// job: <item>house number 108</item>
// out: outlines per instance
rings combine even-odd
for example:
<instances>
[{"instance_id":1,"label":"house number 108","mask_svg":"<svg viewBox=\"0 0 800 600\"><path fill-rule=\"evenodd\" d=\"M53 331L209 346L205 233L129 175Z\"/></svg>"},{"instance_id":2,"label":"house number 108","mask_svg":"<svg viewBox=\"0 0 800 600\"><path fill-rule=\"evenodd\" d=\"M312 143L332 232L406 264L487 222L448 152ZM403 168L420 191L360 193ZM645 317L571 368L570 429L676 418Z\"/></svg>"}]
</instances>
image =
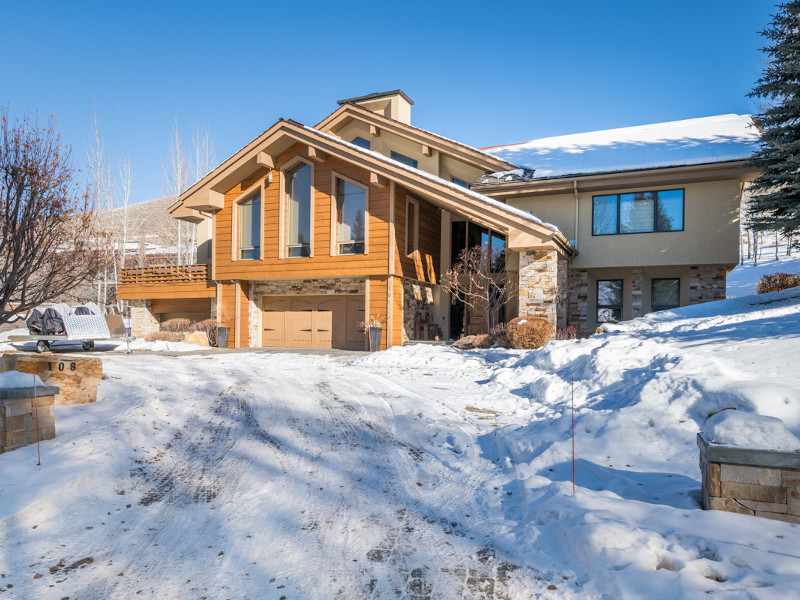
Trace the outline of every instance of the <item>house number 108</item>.
<instances>
[{"instance_id":1,"label":"house number 108","mask_svg":"<svg viewBox=\"0 0 800 600\"><path fill-rule=\"evenodd\" d=\"M62 372L65 371L67 363L60 361L57 364L57 369ZM76 371L76 362L69 362L69 371ZM48 362L48 369L52 371L53 370L53 366L51 362Z\"/></svg>"}]
</instances>

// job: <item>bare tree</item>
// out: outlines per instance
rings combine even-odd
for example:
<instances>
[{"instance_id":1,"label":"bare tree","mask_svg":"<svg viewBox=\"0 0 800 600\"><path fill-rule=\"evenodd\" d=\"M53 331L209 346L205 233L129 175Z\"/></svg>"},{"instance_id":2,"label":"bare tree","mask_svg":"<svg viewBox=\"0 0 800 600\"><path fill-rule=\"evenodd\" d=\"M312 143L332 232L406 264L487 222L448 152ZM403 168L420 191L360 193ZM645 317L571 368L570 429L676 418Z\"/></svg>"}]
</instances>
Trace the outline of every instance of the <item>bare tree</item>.
<instances>
[{"instance_id":1,"label":"bare tree","mask_svg":"<svg viewBox=\"0 0 800 600\"><path fill-rule=\"evenodd\" d=\"M0 108L0 324L7 322L16 313L25 312L70 290L90 278L102 268L106 256L104 237L98 233L95 216L96 195L90 185L80 185L76 180L77 172L72 162L71 149L63 145L53 117L42 128L31 115L10 121L6 109Z\"/></svg>"},{"instance_id":2,"label":"bare tree","mask_svg":"<svg viewBox=\"0 0 800 600\"><path fill-rule=\"evenodd\" d=\"M505 252L500 250L491 250L486 246L475 246L462 251L456 264L443 275L441 282L442 290L454 296L483 317L487 325L487 332L491 332L495 327L499 310L511 300L517 288L516 279L505 269Z\"/></svg>"},{"instance_id":3,"label":"bare tree","mask_svg":"<svg viewBox=\"0 0 800 600\"><path fill-rule=\"evenodd\" d=\"M164 194L176 202L181 194L191 183L191 172L189 159L185 152L177 118L176 116L174 120L173 136L169 149L168 163L162 163L162 168L164 175ZM176 253L176 261L179 266L192 260L186 261L185 253L186 237L192 225L181 220L176 220L176 232L177 236Z\"/></svg>"}]
</instances>

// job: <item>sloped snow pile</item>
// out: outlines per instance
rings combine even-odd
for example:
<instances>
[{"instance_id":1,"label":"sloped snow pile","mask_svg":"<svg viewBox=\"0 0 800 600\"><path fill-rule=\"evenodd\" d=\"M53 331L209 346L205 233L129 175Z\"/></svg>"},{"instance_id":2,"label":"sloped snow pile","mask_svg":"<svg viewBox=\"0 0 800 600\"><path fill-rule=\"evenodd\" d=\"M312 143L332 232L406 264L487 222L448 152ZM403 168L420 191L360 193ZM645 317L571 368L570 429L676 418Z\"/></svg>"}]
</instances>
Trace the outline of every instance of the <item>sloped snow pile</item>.
<instances>
[{"instance_id":1,"label":"sloped snow pile","mask_svg":"<svg viewBox=\"0 0 800 600\"><path fill-rule=\"evenodd\" d=\"M776 418L739 411L726 410L715 415L707 420L703 429L703 436L708 443L751 449L757 449L787 452L800 452L800 439L789 431L781 420Z\"/></svg>"}]
</instances>

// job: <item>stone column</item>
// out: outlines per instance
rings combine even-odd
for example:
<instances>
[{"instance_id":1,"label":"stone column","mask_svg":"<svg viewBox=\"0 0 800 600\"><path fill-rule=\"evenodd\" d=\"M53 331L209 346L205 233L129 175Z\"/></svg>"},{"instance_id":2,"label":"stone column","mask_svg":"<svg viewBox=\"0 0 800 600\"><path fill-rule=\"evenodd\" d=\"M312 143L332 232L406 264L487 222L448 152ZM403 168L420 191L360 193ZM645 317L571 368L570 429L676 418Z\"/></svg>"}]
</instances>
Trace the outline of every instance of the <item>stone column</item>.
<instances>
[{"instance_id":1,"label":"stone column","mask_svg":"<svg viewBox=\"0 0 800 600\"><path fill-rule=\"evenodd\" d=\"M690 283L690 293L689 304L697 304L717 300L725 299L726 295L726 281L727 267L719 265L691 266Z\"/></svg>"},{"instance_id":2,"label":"stone column","mask_svg":"<svg viewBox=\"0 0 800 600\"><path fill-rule=\"evenodd\" d=\"M632 309L631 318L633 319L641 316L644 314L643 307L643 293L642 289L643 283L643 274L642 269L632 269L632 282L631 286L632 290Z\"/></svg>"},{"instance_id":3,"label":"stone column","mask_svg":"<svg viewBox=\"0 0 800 600\"><path fill-rule=\"evenodd\" d=\"M33 387L19 388L0 388L0 454L39 441L55 438L54 403L55 395L59 393L59 388L51 386L37 386L35 391Z\"/></svg>"},{"instance_id":4,"label":"stone column","mask_svg":"<svg viewBox=\"0 0 800 600\"><path fill-rule=\"evenodd\" d=\"M130 315L131 313L131 335L140 338L145 338L149 333L159 332L159 323L151 311L151 300L131 300Z\"/></svg>"},{"instance_id":5,"label":"stone column","mask_svg":"<svg viewBox=\"0 0 800 600\"><path fill-rule=\"evenodd\" d=\"M554 328L563 327L566 315L566 308L564 300L560 301L566 282L566 261L558 256L558 252L554 250L522 250L519 256L519 315L543 318L551 323Z\"/></svg>"},{"instance_id":6,"label":"stone column","mask_svg":"<svg viewBox=\"0 0 800 600\"><path fill-rule=\"evenodd\" d=\"M588 331L588 298L589 276L587 270L578 270L570 269L568 279L569 316L568 321L568 325L576 325L580 331Z\"/></svg>"}]
</instances>

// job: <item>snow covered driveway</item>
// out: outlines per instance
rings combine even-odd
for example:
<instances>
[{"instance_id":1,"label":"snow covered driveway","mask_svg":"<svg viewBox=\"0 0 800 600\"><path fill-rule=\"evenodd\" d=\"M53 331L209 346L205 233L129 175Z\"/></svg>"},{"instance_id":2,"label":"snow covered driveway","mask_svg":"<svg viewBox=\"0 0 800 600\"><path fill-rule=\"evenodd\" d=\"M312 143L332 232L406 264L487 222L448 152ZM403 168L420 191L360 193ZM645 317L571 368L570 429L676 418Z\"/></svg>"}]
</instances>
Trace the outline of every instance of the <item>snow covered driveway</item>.
<instances>
[{"instance_id":1,"label":"snow covered driveway","mask_svg":"<svg viewBox=\"0 0 800 600\"><path fill-rule=\"evenodd\" d=\"M42 444L42 466L37 468L35 446L0 455L0 599L202 598L217 599L572 599L793 598L800 587L800 525L698 508L700 477L695 437L709 415L727 407L777 417L795 434L800 433L800 388L796 383L800 346L800 289L653 314L589 339L552 343L534 352L495 350L463 352L451 348L415 346L369 355L328 357L293 354L222 353L203 356L106 355L98 403L56 409L57 438ZM571 380L575 381L576 495L571 486Z\"/></svg>"}]
</instances>

